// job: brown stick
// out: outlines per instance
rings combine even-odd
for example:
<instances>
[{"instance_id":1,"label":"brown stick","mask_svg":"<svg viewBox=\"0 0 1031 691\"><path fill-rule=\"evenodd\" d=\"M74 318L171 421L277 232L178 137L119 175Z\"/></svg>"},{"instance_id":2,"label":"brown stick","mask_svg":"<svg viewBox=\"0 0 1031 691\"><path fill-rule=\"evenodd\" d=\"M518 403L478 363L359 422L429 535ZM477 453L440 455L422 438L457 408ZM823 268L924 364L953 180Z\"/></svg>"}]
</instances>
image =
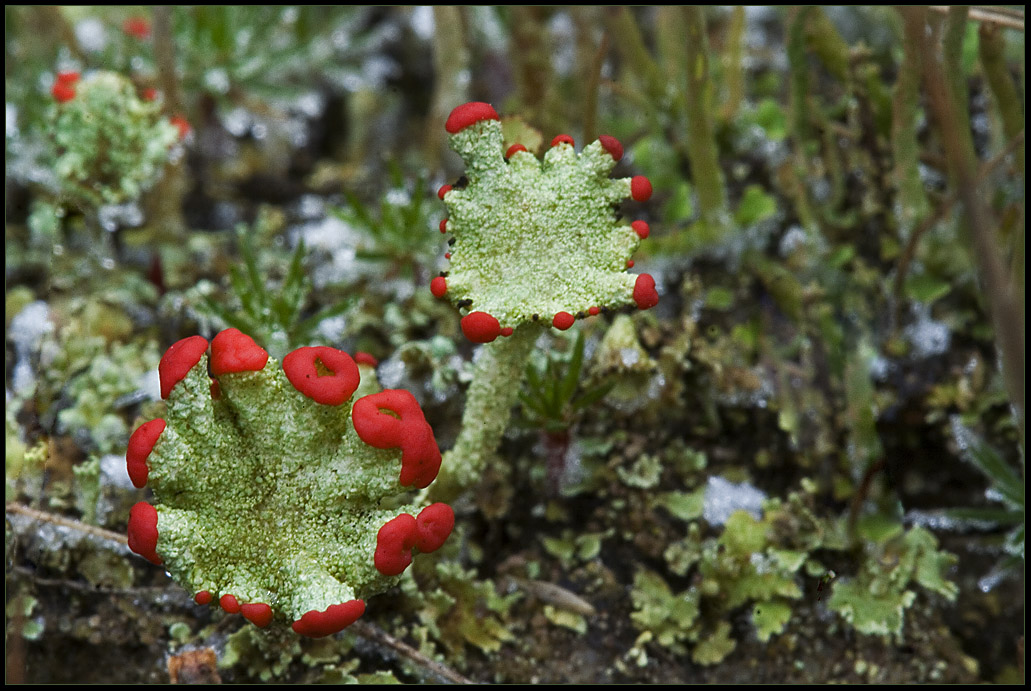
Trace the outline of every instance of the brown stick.
<instances>
[{"instance_id":1,"label":"brown stick","mask_svg":"<svg viewBox=\"0 0 1031 691\"><path fill-rule=\"evenodd\" d=\"M64 527L90 535L99 539L116 542L127 547L127 537L122 534L97 527L59 515L35 509L16 503L6 503L6 513L26 516L38 522L48 523Z\"/></svg>"},{"instance_id":2,"label":"brown stick","mask_svg":"<svg viewBox=\"0 0 1031 691\"><path fill-rule=\"evenodd\" d=\"M1009 28L1024 31L1024 12L1001 7L979 6L972 6L968 15L970 19L978 22L995 24ZM930 10L942 14L948 14L951 6L929 6Z\"/></svg>"},{"instance_id":3,"label":"brown stick","mask_svg":"<svg viewBox=\"0 0 1031 691\"><path fill-rule=\"evenodd\" d=\"M389 648L396 653L404 657L433 676L447 682L458 684L469 684L476 683L452 669L424 655L414 648L392 636L373 624L362 621L357 621L349 627L350 631L372 642Z\"/></svg>"}]
</instances>

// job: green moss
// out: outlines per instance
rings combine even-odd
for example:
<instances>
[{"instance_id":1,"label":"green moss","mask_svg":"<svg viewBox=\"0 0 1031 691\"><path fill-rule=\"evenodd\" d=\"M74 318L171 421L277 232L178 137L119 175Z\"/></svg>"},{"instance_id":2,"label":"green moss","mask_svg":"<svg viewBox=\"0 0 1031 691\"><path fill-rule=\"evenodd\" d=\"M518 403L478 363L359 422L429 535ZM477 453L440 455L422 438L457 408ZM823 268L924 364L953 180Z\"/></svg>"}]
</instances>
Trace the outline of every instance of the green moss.
<instances>
[{"instance_id":1,"label":"green moss","mask_svg":"<svg viewBox=\"0 0 1031 691\"><path fill-rule=\"evenodd\" d=\"M955 556L939 550L937 541L931 533L922 527L917 527L881 543L866 542L864 557L860 573L855 578L844 578L835 583L828 607L839 614L858 631L864 634L902 636L905 612L916 600L916 585L950 600L955 600L958 588L946 578L946 573L956 562Z\"/></svg>"},{"instance_id":2,"label":"green moss","mask_svg":"<svg viewBox=\"0 0 1031 691\"><path fill-rule=\"evenodd\" d=\"M680 654L684 654L687 649L687 643L696 639L697 633L695 622L699 615L699 591L693 587L675 594L658 573L642 568L635 575L631 598L634 608L631 619L638 628L650 632L658 644L671 649Z\"/></svg>"}]
</instances>

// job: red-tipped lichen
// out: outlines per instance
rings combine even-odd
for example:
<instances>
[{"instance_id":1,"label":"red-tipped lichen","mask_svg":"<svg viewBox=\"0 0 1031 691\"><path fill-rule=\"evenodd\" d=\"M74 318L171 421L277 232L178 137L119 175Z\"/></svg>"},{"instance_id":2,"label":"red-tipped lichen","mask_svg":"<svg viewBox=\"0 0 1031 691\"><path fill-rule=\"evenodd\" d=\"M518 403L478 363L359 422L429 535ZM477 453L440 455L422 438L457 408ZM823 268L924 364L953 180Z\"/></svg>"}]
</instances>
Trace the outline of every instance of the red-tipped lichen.
<instances>
[{"instance_id":1,"label":"red-tipped lichen","mask_svg":"<svg viewBox=\"0 0 1031 691\"><path fill-rule=\"evenodd\" d=\"M165 420L158 418L145 423L135 430L129 439L126 457L127 463L127 471L134 486L140 489L146 485L149 470L147 460L158 439L167 426Z\"/></svg>"},{"instance_id":2,"label":"red-tipped lichen","mask_svg":"<svg viewBox=\"0 0 1031 691\"><path fill-rule=\"evenodd\" d=\"M481 102L471 102L456 107L451 113L446 121L445 128L448 133L455 134L469 126L483 120L499 120L498 114L490 104Z\"/></svg>"},{"instance_id":3,"label":"red-tipped lichen","mask_svg":"<svg viewBox=\"0 0 1031 691\"><path fill-rule=\"evenodd\" d=\"M159 364L159 374L161 397L167 399L172 390L200 360L208 348L208 341L199 335L195 335L181 340L170 346L163 356Z\"/></svg>"}]
</instances>

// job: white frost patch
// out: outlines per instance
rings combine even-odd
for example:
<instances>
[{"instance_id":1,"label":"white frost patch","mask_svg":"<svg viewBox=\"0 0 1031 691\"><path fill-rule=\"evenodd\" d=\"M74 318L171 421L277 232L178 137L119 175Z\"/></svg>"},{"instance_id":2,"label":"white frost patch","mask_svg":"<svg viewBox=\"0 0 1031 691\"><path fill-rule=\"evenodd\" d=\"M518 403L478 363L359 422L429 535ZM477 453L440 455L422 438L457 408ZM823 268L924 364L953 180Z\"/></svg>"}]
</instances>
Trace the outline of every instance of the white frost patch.
<instances>
[{"instance_id":1,"label":"white frost patch","mask_svg":"<svg viewBox=\"0 0 1031 691\"><path fill-rule=\"evenodd\" d=\"M125 455L115 454L109 454L101 457L100 462L101 484L104 486L112 486L128 490L135 490L127 470L127 463Z\"/></svg>"},{"instance_id":2,"label":"white frost patch","mask_svg":"<svg viewBox=\"0 0 1031 691\"><path fill-rule=\"evenodd\" d=\"M917 320L904 329L904 335L913 347L912 355L917 358L924 358L939 355L947 351L951 340L951 333L948 327L942 322L933 320L926 306L921 305L914 308Z\"/></svg>"},{"instance_id":3,"label":"white frost patch","mask_svg":"<svg viewBox=\"0 0 1031 691\"><path fill-rule=\"evenodd\" d=\"M40 341L55 329L50 317L50 311L45 301L36 301L27 305L12 319L7 335L14 347L16 363L12 375L12 390L17 393L31 390L37 378L32 363L32 355L38 350Z\"/></svg>"},{"instance_id":4,"label":"white frost patch","mask_svg":"<svg viewBox=\"0 0 1031 691\"><path fill-rule=\"evenodd\" d=\"M412 11L409 18L410 27L419 38L425 41L431 40L434 36L435 26L433 11L431 6L416 6Z\"/></svg>"},{"instance_id":5,"label":"white frost patch","mask_svg":"<svg viewBox=\"0 0 1031 691\"><path fill-rule=\"evenodd\" d=\"M106 30L104 24L99 19L93 18L89 18L81 21L76 24L74 30L78 42L83 49L88 52L100 52L105 48L108 40Z\"/></svg>"},{"instance_id":6,"label":"white frost patch","mask_svg":"<svg viewBox=\"0 0 1031 691\"><path fill-rule=\"evenodd\" d=\"M735 484L720 477L710 477L706 487L703 510L703 518L711 525L723 525L735 511L744 510L757 519L761 519L762 502L766 499L766 495L761 491L747 483Z\"/></svg>"}]
</instances>

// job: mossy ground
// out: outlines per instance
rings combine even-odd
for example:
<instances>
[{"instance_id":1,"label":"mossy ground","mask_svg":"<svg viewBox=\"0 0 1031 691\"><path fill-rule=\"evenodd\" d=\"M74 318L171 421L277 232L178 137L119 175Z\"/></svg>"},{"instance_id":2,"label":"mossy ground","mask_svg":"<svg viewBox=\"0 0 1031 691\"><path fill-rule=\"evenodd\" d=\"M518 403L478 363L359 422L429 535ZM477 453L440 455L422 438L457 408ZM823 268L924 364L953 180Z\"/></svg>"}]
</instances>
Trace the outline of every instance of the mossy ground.
<instances>
[{"instance_id":1,"label":"mossy ground","mask_svg":"<svg viewBox=\"0 0 1031 691\"><path fill-rule=\"evenodd\" d=\"M257 80L218 40L224 27L250 22L251 40L278 25L258 10L209 9L173 15L178 45L190 59L182 86L194 128L180 169L140 205L146 220L103 231L79 210L47 216L51 199L22 168L34 126L44 122L38 87L66 37L45 31L49 10L9 9L7 48L26 74L8 78L8 101L19 103L20 138L10 136L6 229L7 497L7 680L37 683L152 683L220 678L228 682L441 681L595 683L867 683L1020 681L1023 671L1023 562L1005 552L1013 519L996 510L997 522L943 520L942 510L976 510L981 518L1003 505L956 430L968 430L1021 473L1022 426L1014 423L986 296L927 98L892 91L908 69L901 18L888 9L719 11L707 16L714 92L699 102L665 86L687 64L673 35L699 18L671 9L463 9L469 35L419 33L420 10L369 7L313 17L281 9L300 27L265 57L277 62ZM372 599L360 624L338 637L316 641L256 629L240 617L198 605L162 571L129 553L122 539L130 505L146 496L128 485L118 439L163 409L153 392L154 354L185 335L215 333L236 308L281 347L323 342L376 355L381 385L414 391L444 450L455 440L474 348L462 338L457 311L429 295L428 280L446 265L434 190L462 167L443 152L445 112L471 96L509 102L525 141L592 128L620 136L628 152L616 175L648 174L656 188L636 269L657 275L662 301L649 312L628 311L617 338L605 339L614 313L579 321L586 345L580 391L612 386L596 406L558 412L552 425L519 408L494 464L456 505L456 533L440 552L418 558L397 589ZM958 52L996 233L1022 286L1023 164L1008 156L1007 98L979 47L996 40L969 24ZM863 634L832 607L835 584L859 582L902 613L898 633ZM726 523L708 503L714 477L722 487L753 488L769 501ZM317 65L326 39L336 62L304 83L322 106L306 111L284 53ZM124 19L115 10L63 9L69 27L96 16L114 32ZM705 176L691 146L708 136L718 156L719 176ZM572 349L572 333L547 333L534 360ZM212 93L211 55L223 59L235 89ZM771 630L788 607L784 629L762 641L754 611L768 604ZM109 70L133 64L113 49L80 58ZM644 611L643 602L678 603L674 617ZM1023 58L1023 34L1008 32L1006 46ZM923 523L937 542L905 540ZM301 238L306 279L290 263ZM923 188L897 184L900 173L919 175ZM709 129L699 122L698 102L710 109Z\"/></svg>"}]
</instances>

